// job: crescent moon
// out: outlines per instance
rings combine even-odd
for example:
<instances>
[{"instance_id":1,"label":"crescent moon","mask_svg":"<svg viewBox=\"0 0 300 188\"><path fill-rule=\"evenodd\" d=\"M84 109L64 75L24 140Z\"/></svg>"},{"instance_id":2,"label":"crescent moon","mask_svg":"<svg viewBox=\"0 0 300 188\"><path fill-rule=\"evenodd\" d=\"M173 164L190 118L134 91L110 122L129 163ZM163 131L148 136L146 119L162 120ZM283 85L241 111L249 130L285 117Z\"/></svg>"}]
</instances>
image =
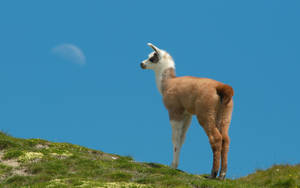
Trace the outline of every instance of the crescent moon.
<instances>
[{"instance_id":1,"label":"crescent moon","mask_svg":"<svg viewBox=\"0 0 300 188\"><path fill-rule=\"evenodd\" d=\"M83 65L87 64L86 63L86 58L84 54L80 48L73 44L63 44L55 46L52 50L53 53L62 58L72 62L76 64Z\"/></svg>"}]
</instances>

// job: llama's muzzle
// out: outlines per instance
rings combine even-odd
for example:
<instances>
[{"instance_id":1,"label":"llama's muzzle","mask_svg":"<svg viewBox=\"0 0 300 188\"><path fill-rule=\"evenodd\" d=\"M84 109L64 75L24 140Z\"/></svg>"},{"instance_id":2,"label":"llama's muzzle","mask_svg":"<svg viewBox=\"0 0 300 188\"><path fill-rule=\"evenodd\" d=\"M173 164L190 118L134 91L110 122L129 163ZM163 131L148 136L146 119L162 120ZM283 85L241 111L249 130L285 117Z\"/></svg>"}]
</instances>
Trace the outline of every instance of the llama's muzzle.
<instances>
[{"instance_id":1,"label":"llama's muzzle","mask_svg":"<svg viewBox=\"0 0 300 188\"><path fill-rule=\"evenodd\" d=\"M146 65L143 63L140 64L140 65L142 69L146 69Z\"/></svg>"}]
</instances>

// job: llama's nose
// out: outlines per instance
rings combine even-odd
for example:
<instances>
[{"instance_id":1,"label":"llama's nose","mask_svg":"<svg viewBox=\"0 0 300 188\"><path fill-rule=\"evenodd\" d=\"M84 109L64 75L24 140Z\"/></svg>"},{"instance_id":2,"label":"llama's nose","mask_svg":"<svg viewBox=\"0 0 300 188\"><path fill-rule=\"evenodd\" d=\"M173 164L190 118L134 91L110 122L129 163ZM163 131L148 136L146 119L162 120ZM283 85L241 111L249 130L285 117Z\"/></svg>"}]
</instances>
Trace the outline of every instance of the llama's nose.
<instances>
[{"instance_id":1,"label":"llama's nose","mask_svg":"<svg viewBox=\"0 0 300 188\"><path fill-rule=\"evenodd\" d=\"M142 69L145 69L146 67L147 66L143 63L140 64L140 65Z\"/></svg>"}]
</instances>

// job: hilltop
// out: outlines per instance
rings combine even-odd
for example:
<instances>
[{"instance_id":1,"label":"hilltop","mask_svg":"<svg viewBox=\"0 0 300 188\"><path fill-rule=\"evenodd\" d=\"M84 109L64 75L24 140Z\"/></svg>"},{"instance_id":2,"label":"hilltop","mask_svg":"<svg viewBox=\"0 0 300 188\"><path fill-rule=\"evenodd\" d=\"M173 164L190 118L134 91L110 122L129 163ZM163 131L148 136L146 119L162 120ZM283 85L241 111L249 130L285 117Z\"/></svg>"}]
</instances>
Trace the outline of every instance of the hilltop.
<instances>
[{"instance_id":1,"label":"hilltop","mask_svg":"<svg viewBox=\"0 0 300 188\"><path fill-rule=\"evenodd\" d=\"M220 187L293 187L300 187L300 165L276 165L266 170L260 170L245 177L233 180L227 179L224 181L206 179L204 175L194 175L179 170L175 170L161 164L136 162L129 156L123 156L105 153L101 151L90 149L80 146L67 143L56 143L40 139L26 139L16 138L0 132L0 187L101 187L133 187L137 188L160 187L193 187L197 188Z\"/></svg>"}]
</instances>

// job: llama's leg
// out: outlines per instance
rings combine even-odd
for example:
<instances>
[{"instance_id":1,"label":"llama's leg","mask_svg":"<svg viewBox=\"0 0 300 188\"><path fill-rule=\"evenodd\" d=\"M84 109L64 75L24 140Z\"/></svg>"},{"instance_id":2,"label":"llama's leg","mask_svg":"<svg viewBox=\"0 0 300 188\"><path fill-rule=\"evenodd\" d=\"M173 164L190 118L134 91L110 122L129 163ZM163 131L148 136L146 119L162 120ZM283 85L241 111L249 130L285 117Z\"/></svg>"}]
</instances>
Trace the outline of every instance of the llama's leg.
<instances>
[{"instance_id":1,"label":"llama's leg","mask_svg":"<svg viewBox=\"0 0 300 188\"><path fill-rule=\"evenodd\" d=\"M219 170L220 164L220 159L222 144L222 137L218 129L215 127L216 128L212 128L212 130L210 130L208 134L209 140L213 153L213 165L210 178L216 178L217 175Z\"/></svg>"},{"instance_id":2,"label":"llama's leg","mask_svg":"<svg viewBox=\"0 0 300 188\"><path fill-rule=\"evenodd\" d=\"M171 165L171 167L175 169L178 167L179 161L179 157L181 148L185 139L185 136L188 129L190 125L191 119L192 116L189 114L185 114L182 120L170 120L170 122L172 126L172 133L173 151L173 161Z\"/></svg>"},{"instance_id":3,"label":"llama's leg","mask_svg":"<svg viewBox=\"0 0 300 188\"><path fill-rule=\"evenodd\" d=\"M222 135L222 142L221 161L221 168L219 176L220 179L224 179L226 175L227 169L227 156L229 149L230 139L228 133L228 131L231 119L232 109L232 103L231 103L224 109L221 119L222 117L220 124L220 131Z\"/></svg>"},{"instance_id":4,"label":"llama's leg","mask_svg":"<svg viewBox=\"0 0 300 188\"><path fill-rule=\"evenodd\" d=\"M212 149L213 155L213 165L210 177L208 178L216 178L217 175L219 170L220 165L220 161L222 145L222 136L220 132L216 126L214 121L205 121L202 125L207 135ZM198 119L199 121L199 118Z\"/></svg>"},{"instance_id":5,"label":"llama's leg","mask_svg":"<svg viewBox=\"0 0 300 188\"><path fill-rule=\"evenodd\" d=\"M192 118L192 115L187 113L184 115L184 118L183 127L182 134L180 136L181 140L180 138L180 146L181 148L185 140L186 134L187 131L190 126Z\"/></svg>"},{"instance_id":6,"label":"llama's leg","mask_svg":"<svg viewBox=\"0 0 300 188\"><path fill-rule=\"evenodd\" d=\"M230 139L228 135L227 131L223 130L225 131L222 130L222 142L221 159L221 168L219 176L219 178L223 180L225 178L227 170L227 155L228 155Z\"/></svg>"},{"instance_id":7,"label":"llama's leg","mask_svg":"<svg viewBox=\"0 0 300 188\"><path fill-rule=\"evenodd\" d=\"M180 138L183 125L183 121L182 120L180 121L171 120L170 122L172 127L172 134L173 152L173 160L171 166L172 168L176 169L178 166L179 160L180 148L181 150L180 143Z\"/></svg>"}]
</instances>

